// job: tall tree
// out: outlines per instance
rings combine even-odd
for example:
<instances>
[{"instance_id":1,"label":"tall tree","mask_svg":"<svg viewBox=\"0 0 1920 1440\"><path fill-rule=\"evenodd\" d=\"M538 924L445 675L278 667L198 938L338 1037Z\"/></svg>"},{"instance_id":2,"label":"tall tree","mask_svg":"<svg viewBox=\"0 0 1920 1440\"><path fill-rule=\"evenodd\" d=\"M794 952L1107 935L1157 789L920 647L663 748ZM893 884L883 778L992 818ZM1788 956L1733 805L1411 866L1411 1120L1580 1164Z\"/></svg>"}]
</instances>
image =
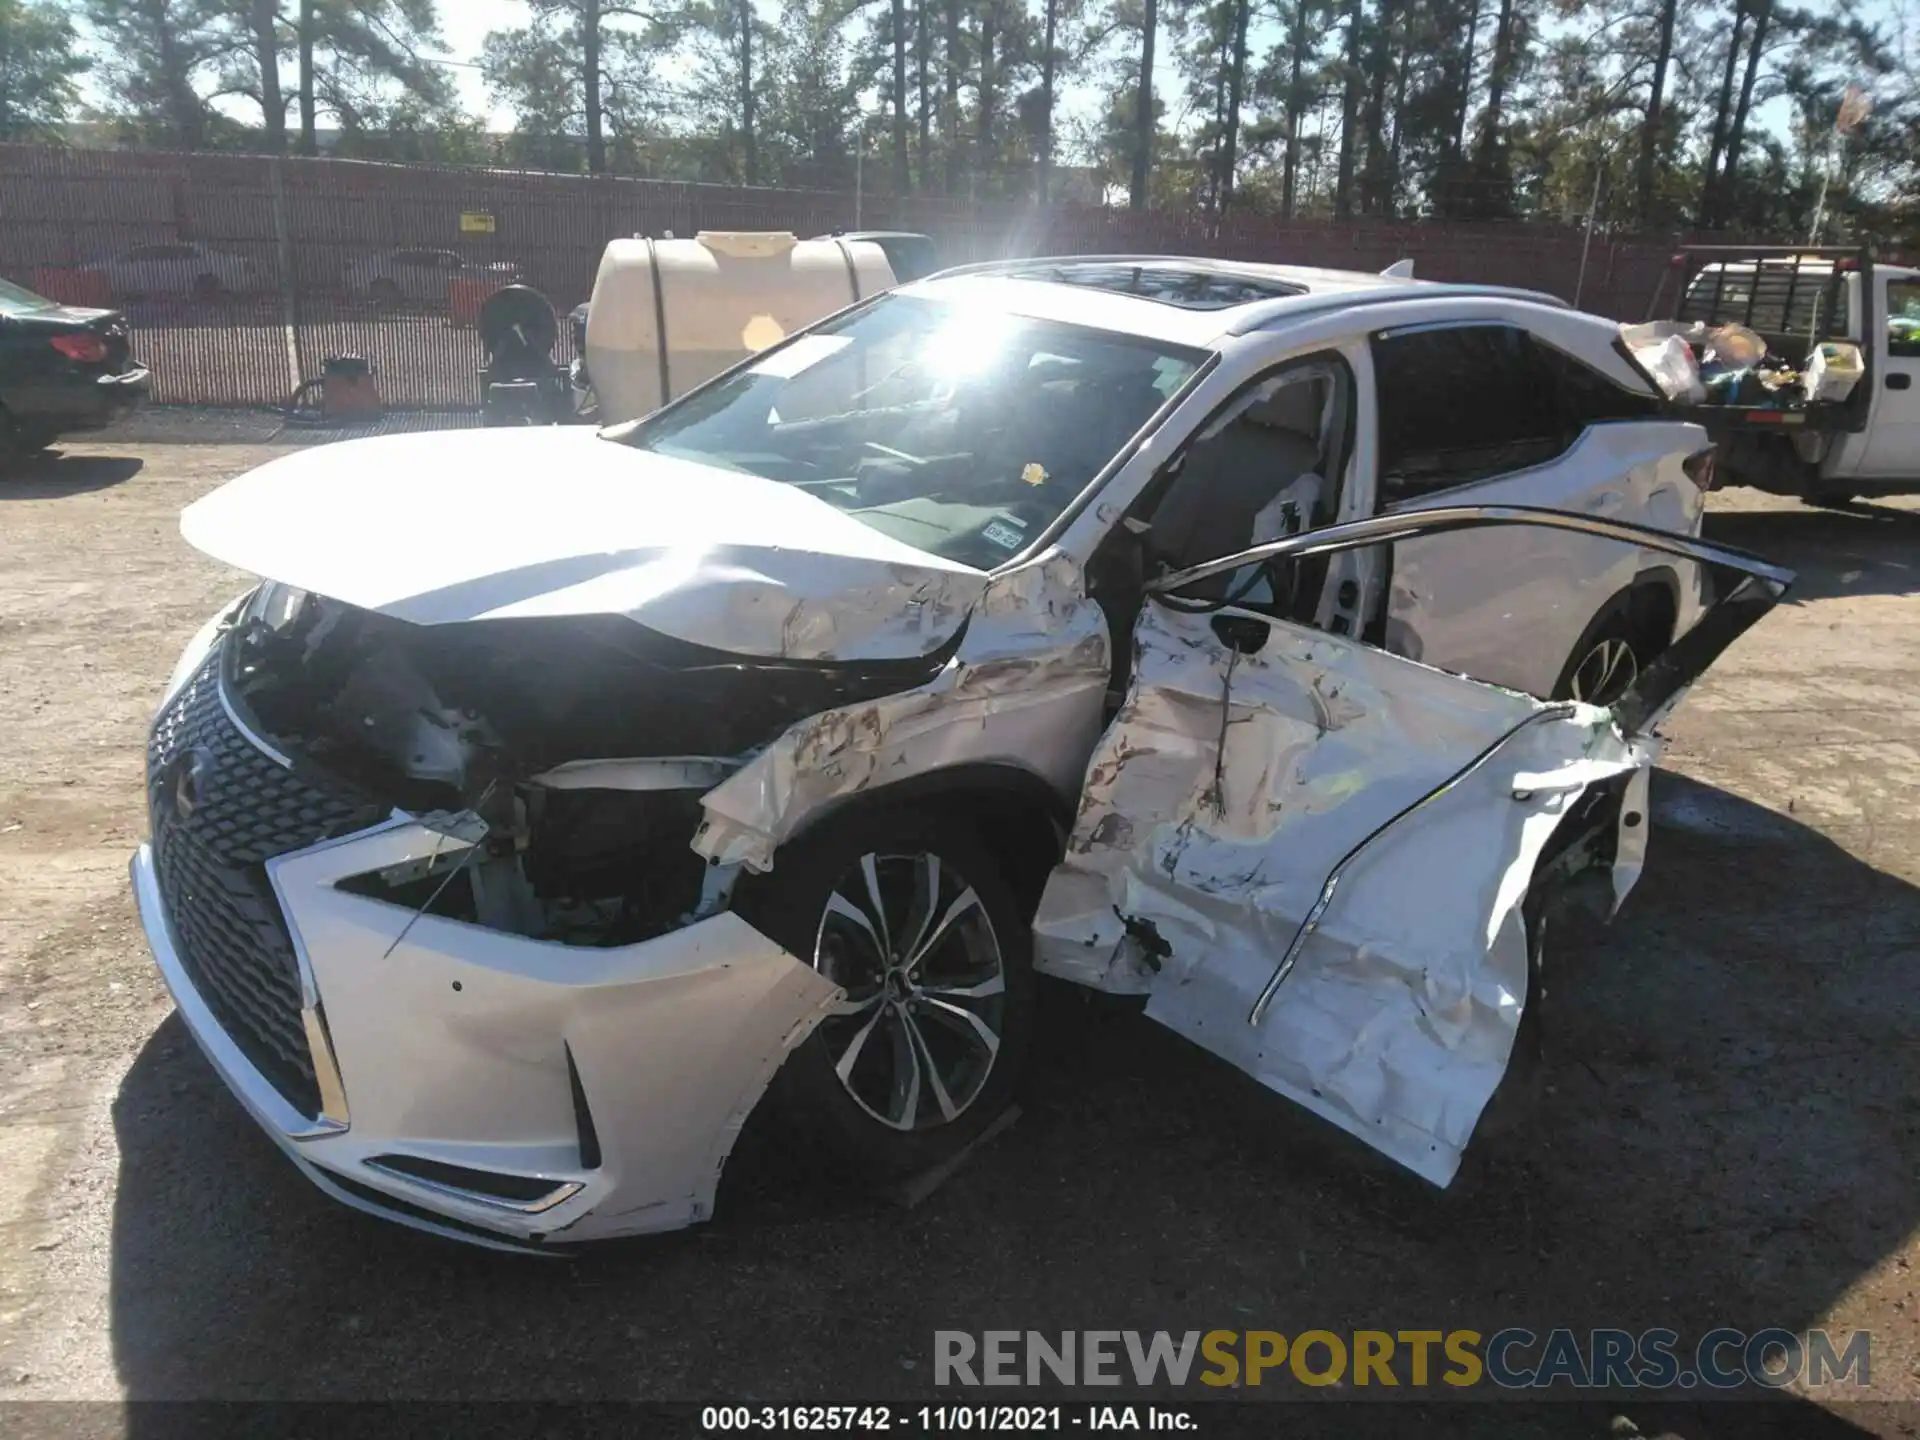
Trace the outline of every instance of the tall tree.
<instances>
[{"instance_id":1,"label":"tall tree","mask_svg":"<svg viewBox=\"0 0 1920 1440\"><path fill-rule=\"evenodd\" d=\"M1140 37L1138 76L1134 105L1134 132L1132 166L1129 195L1130 209L1141 210L1147 208L1149 178L1153 156L1156 119L1153 84L1156 39L1159 20L1158 0L1143 0L1143 11L1139 29Z\"/></svg>"},{"instance_id":2,"label":"tall tree","mask_svg":"<svg viewBox=\"0 0 1920 1440\"><path fill-rule=\"evenodd\" d=\"M315 59L318 19L318 0L298 0L296 28L297 40L297 92L299 115L298 152L310 156L317 154L317 105Z\"/></svg>"},{"instance_id":3,"label":"tall tree","mask_svg":"<svg viewBox=\"0 0 1920 1440\"><path fill-rule=\"evenodd\" d=\"M1318 28L1327 18L1326 0L1284 0L1281 16L1282 39L1269 53L1255 82L1255 99L1277 113L1270 125L1258 126L1263 138L1270 133L1278 136L1282 156L1278 206L1282 216L1294 216L1299 200L1304 118L1318 101Z\"/></svg>"},{"instance_id":4,"label":"tall tree","mask_svg":"<svg viewBox=\"0 0 1920 1440\"><path fill-rule=\"evenodd\" d=\"M282 40L278 0L247 0L245 19L246 34L254 76L250 88L246 80L236 80L228 93L246 93L261 107L266 148L273 154L285 153L286 145L286 101L280 74Z\"/></svg>"},{"instance_id":5,"label":"tall tree","mask_svg":"<svg viewBox=\"0 0 1920 1440\"><path fill-rule=\"evenodd\" d=\"M762 52L759 83L766 98L760 107L762 122L762 170L789 185L851 187L855 182L855 146L860 143L860 91L870 72L850 55L842 0L787 0L779 26L780 44Z\"/></svg>"},{"instance_id":6,"label":"tall tree","mask_svg":"<svg viewBox=\"0 0 1920 1440\"><path fill-rule=\"evenodd\" d=\"M1220 142L1221 155L1218 209L1223 215L1232 203L1243 109L1247 89L1248 33L1252 8L1251 0L1230 0L1229 8L1232 15L1232 35L1229 53L1226 102L1223 117L1223 131Z\"/></svg>"},{"instance_id":7,"label":"tall tree","mask_svg":"<svg viewBox=\"0 0 1920 1440\"><path fill-rule=\"evenodd\" d=\"M1676 0L1660 0L1656 25L1657 37L1644 120L1641 130L1635 178L1636 217L1644 224L1652 217L1656 165L1663 124L1663 102L1668 67L1671 60L1676 16Z\"/></svg>"},{"instance_id":8,"label":"tall tree","mask_svg":"<svg viewBox=\"0 0 1920 1440\"><path fill-rule=\"evenodd\" d=\"M1347 0L1345 15L1345 52L1341 71L1342 79L1341 122L1334 196L1335 218L1346 219L1352 214L1353 185L1356 145L1361 100L1363 19L1362 0Z\"/></svg>"},{"instance_id":9,"label":"tall tree","mask_svg":"<svg viewBox=\"0 0 1920 1440\"><path fill-rule=\"evenodd\" d=\"M930 162L932 117L930 95L931 43L928 21L928 0L914 0L916 112L916 151L918 184L922 190L931 188Z\"/></svg>"},{"instance_id":10,"label":"tall tree","mask_svg":"<svg viewBox=\"0 0 1920 1440\"><path fill-rule=\"evenodd\" d=\"M1732 26L1729 31L1708 151L1702 170L1698 209L1701 226L1710 228L1713 222L1714 200L1718 171L1730 125L1734 78L1741 52L1742 32L1749 11L1749 0L1734 0Z\"/></svg>"},{"instance_id":11,"label":"tall tree","mask_svg":"<svg viewBox=\"0 0 1920 1440\"><path fill-rule=\"evenodd\" d=\"M977 45L978 63L975 106L977 129L974 163L974 177L977 184L981 171L993 167L997 157L997 142L994 129L998 99L998 69L1001 62L997 50L1000 34L1000 0L977 0Z\"/></svg>"},{"instance_id":12,"label":"tall tree","mask_svg":"<svg viewBox=\"0 0 1920 1440\"><path fill-rule=\"evenodd\" d=\"M50 5L28 3L24 0L0 0L0 141L45 137L67 118L78 103L77 80L91 64L78 50L78 40L68 15Z\"/></svg>"},{"instance_id":13,"label":"tall tree","mask_svg":"<svg viewBox=\"0 0 1920 1440\"><path fill-rule=\"evenodd\" d=\"M519 133L554 156L568 143L583 143L588 172L604 173L609 167L608 127L635 131L643 126L646 102L652 89L652 61L672 36L665 16L613 0L527 0L531 22L523 28L488 33L482 48L482 73L494 98L512 106L519 117ZM725 30L739 7L735 0L713 0L690 13L690 22L716 34Z\"/></svg>"},{"instance_id":14,"label":"tall tree","mask_svg":"<svg viewBox=\"0 0 1920 1440\"><path fill-rule=\"evenodd\" d=\"M890 36L892 60L892 122L893 182L896 193L905 194L910 187L908 140L908 100L907 67L908 30L905 0L890 0Z\"/></svg>"},{"instance_id":15,"label":"tall tree","mask_svg":"<svg viewBox=\"0 0 1920 1440\"><path fill-rule=\"evenodd\" d=\"M1740 154L1773 13L1773 0L1753 0L1753 28L1737 103L1729 125L1719 198L1724 198L1737 183Z\"/></svg>"},{"instance_id":16,"label":"tall tree","mask_svg":"<svg viewBox=\"0 0 1920 1440\"><path fill-rule=\"evenodd\" d=\"M1470 213L1503 216L1510 213L1512 173L1507 148L1506 126L1509 89L1513 79L1519 45L1520 18L1516 0L1499 0L1492 52L1489 63L1487 100L1481 116L1474 161L1474 191Z\"/></svg>"},{"instance_id":17,"label":"tall tree","mask_svg":"<svg viewBox=\"0 0 1920 1440\"><path fill-rule=\"evenodd\" d=\"M1388 87L1397 68L1394 63L1394 44L1402 10L1398 0L1377 0L1365 62L1366 88L1363 134L1366 148L1361 187L1361 209L1368 215L1382 215L1391 208L1394 177L1391 172L1391 154L1387 136L1389 122Z\"/></svg>"},{"instance_id":18,"label":"tall tree","mask_svg":"<svg viewBox=\"0 0 1920 1440\"><path fill-rule=\"evenodd\" d=\"M213 88L212 70L226 59L235 41L227 29L219 26L219 0L86 0L85 16L97 39L107 111L131 124L146 140L190 150L204 149L219 121L205 93Z\"/></svg>"},{"instance_id":19,"label":"tall tree","mask_svg":"<svg viewBox=\"0 0 1920 1440\"><path fill-rule=\"evenodd\" d=\"M1058 68L1058 29L1060 0L1043 0L1043 24L1040 109L1035 191L1036 202L1043 205L1049 201L1050 175L1054 151L1055 86Z\"/></svg>"},{"instance_id":20,"label":"tall tree","mask_svg":"<svg viewBox=\"0 0 1920 1440\"><path fill-rule=\"evenodd\" d=\"M948 194L958 193L966 162L966 151L960 106L960 88L966 65L961 22L962 0L944 0L942 61L944 94L942 107L941 136L945 151L945 188Z\"/></svg>"}]
</instances>

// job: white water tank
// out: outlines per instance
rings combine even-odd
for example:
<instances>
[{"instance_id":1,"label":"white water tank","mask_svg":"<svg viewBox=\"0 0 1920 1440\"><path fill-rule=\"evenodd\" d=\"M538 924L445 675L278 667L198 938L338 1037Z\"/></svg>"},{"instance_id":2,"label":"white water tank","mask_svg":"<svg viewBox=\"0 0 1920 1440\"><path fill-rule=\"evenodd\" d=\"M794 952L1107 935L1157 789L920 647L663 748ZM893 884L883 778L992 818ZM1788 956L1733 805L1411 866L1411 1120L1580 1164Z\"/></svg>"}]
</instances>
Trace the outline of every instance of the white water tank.
<instances>
[{"instance_id":1,"label":"white water tank","mask_svg":"<svg viewBox=\"0 0 1920 1440\"><path fill-rule=\"evenodd\" d=\"M605 425L635 419L793 332L895 283L884 252L872 242L825 240L799 241L791 232L702 232L692 239L615 240L605 250L591 298L586 335L586 361Z\"/></svg>"}]
</instances>

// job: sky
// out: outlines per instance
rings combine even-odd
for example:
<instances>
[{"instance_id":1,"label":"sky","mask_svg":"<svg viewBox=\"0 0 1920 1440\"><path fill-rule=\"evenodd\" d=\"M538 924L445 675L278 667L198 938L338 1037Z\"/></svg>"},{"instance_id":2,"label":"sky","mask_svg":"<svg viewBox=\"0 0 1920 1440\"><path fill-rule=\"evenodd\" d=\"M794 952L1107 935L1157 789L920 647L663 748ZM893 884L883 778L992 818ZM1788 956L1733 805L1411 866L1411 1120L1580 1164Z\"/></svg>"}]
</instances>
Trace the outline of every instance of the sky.
<instances>
[{"instance_id":1,"label":"sky","mask_svg":"<svg viewBox=\"0 0 1920 1440\"><path fill-rule=\"evenodd\" d=\"M518 0L440 0L441 29L449 58L477 65L486 33L495 30L516 28L527 23L529 8ZM511 130L514 118L512 111L492 105L479 70L462 66L449 68L456 82L463 107L488 119L488 129L498 131Z\"/></svg>"}]
</instances>

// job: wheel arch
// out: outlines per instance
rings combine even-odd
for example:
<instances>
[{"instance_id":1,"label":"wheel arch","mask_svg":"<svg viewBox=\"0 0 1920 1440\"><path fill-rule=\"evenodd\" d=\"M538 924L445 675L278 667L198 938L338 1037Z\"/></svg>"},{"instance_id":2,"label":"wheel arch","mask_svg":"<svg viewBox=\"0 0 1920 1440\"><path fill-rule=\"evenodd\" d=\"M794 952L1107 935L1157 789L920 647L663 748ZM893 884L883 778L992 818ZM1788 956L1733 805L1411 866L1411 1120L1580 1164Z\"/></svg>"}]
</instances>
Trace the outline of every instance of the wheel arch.
<instances>
[{"instance_id":1,"label":"wheel arch","mask_svg":"<svg viewBox=\"0 0 1920 1440\"><path fill-rule=\"evenodd\" d=\"M1579 665L1596 643L1610 630L1624 622L1634 635L1644 639L1647 652L1639 657L1643 663L1665 650L1673 641L1679 613L1680 582L1673 568L1662 565L1640 570L1629 585L1616 592L1599 606L1568 652L1552 693L1556 696L1565 696Z\"/></svg>"},{"instance_id":2,"label":"wheel arch","mask_svg":"<svg viewBox=\"0 0 1920 1440\"><path fill-rule=\"evenodd\" d=\"M1665 649L1676 638L1674 633L1678 620L1682 589L1679 576L1672 566L1660 565L1639 571L1632 584L1609 603L1622 604L1634 622L1636 630L1654 640L1656 651Z\"/></svg>"},{"instance_id":3,"label":"wheel arch","mask_svg":"<svg viewBox=\"0 0 1920 1440\"><path fill-rule=\"evenodd\" d=\"M1036 911L1049 874L1059 862L1073 821L1073 808L1048 781L1029 769L1005 762L975 762L939 769L854 795L808 819L775 853L773 869L779 871L780 853L806 843L826 829L853 822L883 811L900 810L969 828L1003 860L1003 877L1014 891L1026 920Z\"/></svg>"}]
</instances>

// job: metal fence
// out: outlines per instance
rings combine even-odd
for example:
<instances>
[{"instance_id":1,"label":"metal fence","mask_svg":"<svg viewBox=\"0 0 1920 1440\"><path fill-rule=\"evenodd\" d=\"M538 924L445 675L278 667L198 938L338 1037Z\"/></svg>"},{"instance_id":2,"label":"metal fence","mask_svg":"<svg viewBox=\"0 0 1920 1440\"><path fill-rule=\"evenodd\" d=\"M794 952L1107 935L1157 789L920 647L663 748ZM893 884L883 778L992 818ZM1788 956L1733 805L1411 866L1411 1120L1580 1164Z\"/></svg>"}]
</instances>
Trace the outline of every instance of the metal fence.
<instances>
[{"instance_id":1,"label":"metal fence","mask_svg":"<svg viewBox=\"0 0 1920 1440\"><path fill-rule=\"evenodd\" d=\"M468 307L449 304L448 279L462 274L481 287L509 266L565 312L588 295L603 248L611 237L722 230L789 230L804 236L857 225L929 233L947 263L1044 254L1171 253L1373 270L1410 257L1425 278L1503 283L1547 291L1621 318L1642 318L1670 259L1672 241L1596 237L1588 251L1579 232L1549 226L1305 221L1244 214L1216 225L1195 214L1070 206L980 204L941 197L850 194L321 159L79 150L0 145L0 275L64 299L92 299L128 310L160 404L278 405L330 355L361 354L374 364L383 396L394 407L453 410L477 405L481 349ZM430 264L403 252L441 252Z\"/></svg>"}]
</instances>

